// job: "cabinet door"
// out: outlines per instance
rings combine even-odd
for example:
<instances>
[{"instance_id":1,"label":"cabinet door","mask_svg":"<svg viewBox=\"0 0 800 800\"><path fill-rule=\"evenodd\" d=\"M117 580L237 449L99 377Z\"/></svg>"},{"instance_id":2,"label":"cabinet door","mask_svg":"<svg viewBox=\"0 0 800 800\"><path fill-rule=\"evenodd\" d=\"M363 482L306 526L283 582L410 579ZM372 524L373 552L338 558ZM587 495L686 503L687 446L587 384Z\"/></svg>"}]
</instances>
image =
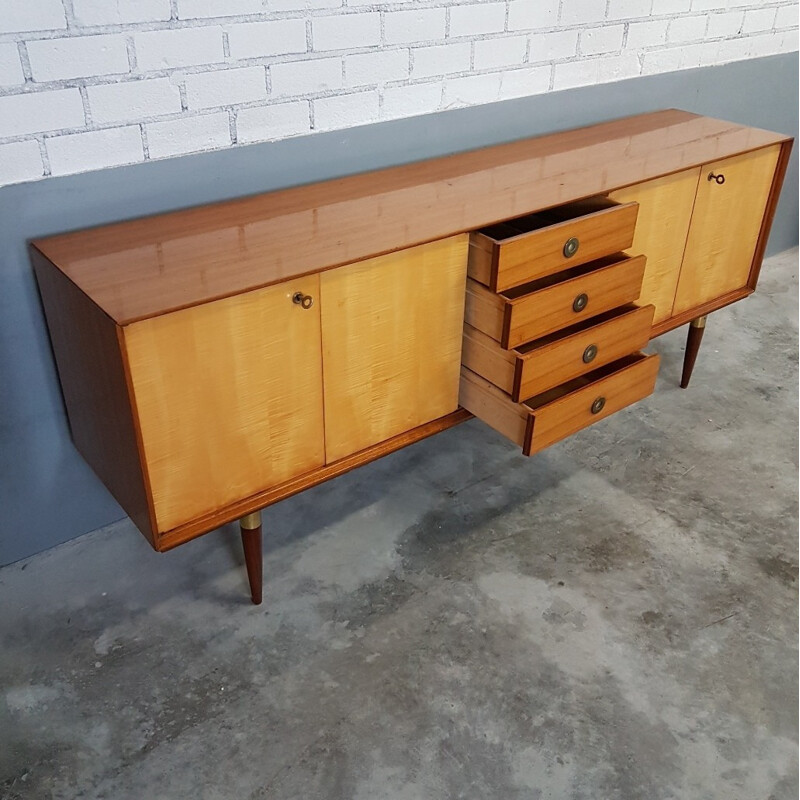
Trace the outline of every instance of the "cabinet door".
<instances>
[{"instance_id":1,"label":"cabinet door","mask_svg":"<svg viewBox=\"0 0 800 800\"><path fill-rule=\"evenodd\" d=\"M702 166L673 312L677 314L747 285L780 150L780 144Z\"/></svg>"},{"instance_id":2,"label":"cabinet door","mask_svg":"<svg viewBox=\"0 0 800 800\"><path fill-rule=\"evenodd\" d=\"M291 300L297 290L318 299L319 278L312 276L130 324L123 332L143 446L144 459L160 533L324 464L324 447L319 303L306 310Z\"/></svg>"},{"instance_id":3,"label":"cabinet door","mask_svg":"<svg viewBox=\"0 0 800 800\"><path fill-rule=\"evenodd\" d=\"M326 458L329 463L457 410L465 288L468 235L461 235L325 272L320 276L321 286Z\"/></svg>"},{"instance_id":4,"label":"cabinet door","mask_svg":"<svg viewBox=\"0 0 800 800\"><path fill-rule=\"evenodd\" d=\"M659 323L671 316L700 172L700 167L631 186L613 193L609 197L621 203L638 202L639 210L632 247L627 251L633 255L645 254L647 260L640 298L640 304L651 304L655 306L654 323Z\"/></svg>"}]
</instances>

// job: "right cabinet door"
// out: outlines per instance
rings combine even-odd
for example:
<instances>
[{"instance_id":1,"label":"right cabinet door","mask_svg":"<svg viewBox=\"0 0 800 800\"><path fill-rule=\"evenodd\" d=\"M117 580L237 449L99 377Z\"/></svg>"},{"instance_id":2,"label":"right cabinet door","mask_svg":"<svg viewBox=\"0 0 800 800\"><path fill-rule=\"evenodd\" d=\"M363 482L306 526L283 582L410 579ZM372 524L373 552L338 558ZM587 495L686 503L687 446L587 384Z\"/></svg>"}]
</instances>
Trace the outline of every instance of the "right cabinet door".
<instances>
[{"instance_id":1,"label":"right cabinet door","mask_svg":"<svg viewBox=\"0 0 800 800\"><path fill-rule=\"evenodd\" d=\"M701 170L673 311L674 316L747 285L781 146L775 146L704 165Z\"/></svg>"},{"instance_id":2,"label":"right cabinet door","mask_svg":"<svg viewBox=\"0 0 800 800\"><path fill-rule=\"evenodd\" d=\"M320 277L326 462L333 462L457 410L464 306L468 237L464 234L324 272Z\"/></svg>"}]
</instances>

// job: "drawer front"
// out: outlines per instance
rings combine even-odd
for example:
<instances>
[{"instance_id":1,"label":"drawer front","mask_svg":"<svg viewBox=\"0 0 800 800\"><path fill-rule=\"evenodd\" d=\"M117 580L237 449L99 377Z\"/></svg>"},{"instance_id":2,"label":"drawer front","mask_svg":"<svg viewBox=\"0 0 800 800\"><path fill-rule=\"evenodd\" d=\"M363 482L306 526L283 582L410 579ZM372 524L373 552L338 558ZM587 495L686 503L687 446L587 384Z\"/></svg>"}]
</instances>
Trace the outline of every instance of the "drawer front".
<instances>
[{"instance_id":1,"label":"drawer front","mask_svg":"<svg viewBox=\"0 0 800 800\"><path fill-rule=\"evenodd\" d=\"M532 400L525 403L530 407L536 402L523 451L527 456L537 452L651 394L654 390L659 363L659 355L638 354L608 366L609 374L587 383L581 388L572 388L563 395L552 400Z\"/></svg>"},{"instance_id":2,"label":"drawer front","mask_svg":"<svg viewBox=\"0 0 800 800\"><path fill-rule=\"evenodd\" d=\"M473 280L467 280L465 319L468 324L499 341L504 348L511 349L634 301L639 297L646 261L645 256L625 257L621 256L617 259L606 259L598 263L606 265L587 271L576 270L579 274L570 277L567 272L563 280L553 280L521 287L499 295Z\"/></svg>"},{"instance_id":3,"label":"drawer front","mask_svg":"<svg viewBox=\"0 0 800 800\"><path fill-rule=\"evenodd\" d=\"M531 397L644 348L649 341L654 309L652 305L630 310L572 333L521 348L519 366L515 376L515 384L512 390L512 398L518 401Z\"/></svg>"},{"instance_id":4,"label":"drawer front","mask_svg":"<svg viewBox=\"0 0 800 800\"><path fill-rule=\"evenodd\" d=\"M549 216L549 211L526 218L537 221L526 223L525 219L518 221L519 232L511 236L502 236L508 233L507 225L516 225L513 220L496 233L496 240L481 233L473 234L470 275L499 292L626 249L632 245L638 209L638 203L614 204L602 197L607 207L525 231L526 226L540 225L542 221L582 210L586 204L576 204L560 215ZM491 253L491 263L487 266L485 253ZM483 269L477 266L483 253Z\"/></svg>"},{"instance_id":5,"label":"drawer front","mask_svg":"<svg viewBox=\"0 0 800 800\"><path fill-rule=\"evenodd\" d=\"M515 402L529 398L639 350L649 342L654 306L630 307L596 318L586 324L540 340L515 350L504 350L497 341L466 324L462 353L462 364L491 382L510 395Z\"/></svg>"},{"instance_id":6,"label":"drawer front","mask_svg":"<svg viewBox=\"0 0 800 800\"><path fill-rule=\"evenodd\" d=\"M631 258L627 258L530 293L511 298L506 310L502 343L506 348L513 348L635 300L639 297L646 261L644 255Z\"/></svg>"},{"instance_id":7,"label":"drawer front","mask_svg":"<svg viewBox=\"0 0 800 800\"><path fill-rule=\"evenodd\" d=\"M477 417L521 447L525 455L531 455L651 394L654 390L660 356L637 353L542 394L523 403L516 403L492 383L462 366L460 404Z\"/></svg>"}]
</instances>

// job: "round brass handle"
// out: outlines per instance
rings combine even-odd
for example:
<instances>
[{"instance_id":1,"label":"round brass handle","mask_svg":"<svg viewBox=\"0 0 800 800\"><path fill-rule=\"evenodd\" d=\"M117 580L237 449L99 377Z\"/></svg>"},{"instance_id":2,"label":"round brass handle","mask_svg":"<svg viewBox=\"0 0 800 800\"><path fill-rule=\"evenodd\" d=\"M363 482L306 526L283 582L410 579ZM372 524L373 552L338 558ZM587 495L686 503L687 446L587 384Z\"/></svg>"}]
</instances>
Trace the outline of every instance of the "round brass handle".
<instances>
[{"instance_id":1,"label":"round brass handle","mask_svg":"<svg viewBox=\"0 0 800 800\"><path fill-rule=\"evenodd\" d=\"M565 258L570 258L576 254L579 248L579 239L576 237L570 237L565 243L563 247L563 254Z\"/></svg>"},{"instance_id":2,"label":"round brass handle","mask_svg":"<svg viewBox=\"0 0 800 800\"><path fill-rule=\"evenodd\" d=\"M590 409L592 414L596 414L600 413L603 409L606 402L606 397L601 396L596 398L592 404Z\"/></svg>"},{"instance_id":3,"label":"round brass handle","mask_svg":"<svg viewBox=\"0 0 800 800\"><path fill-rule=\"evenodd\" d=\"M585 293L580 293L574 300L572 306L573 311L577 313L583 311L586 307L588 303L588 295Z\"/></svg>"},{"instance_id":4,"label":"round brass handle","mask_svg":"<svg viewBox=\"0 0 800 800\"><path fill-rule=\"evenodd\" d=\"M707 180L710 181L714 180L719 185L725 184L725 176L722 174L715 174L712 172L708 174Z\"/></svg>"},{"instance_id":5,"label":"round brass handle","mask_svg":"<svg viewBox=\"0 0 800 800\"><path fill-rule=\"evenodd\" d=\"M593 344L589 344L585 349L583 353L582 359L584 363L591 363L595 358L597 356L598 350L597 346Z\"/></svg>"},{"instance_id":6,"label":"round brass handle","mask_svg":"<svg viewBox=\"0 0 800 800\"><path fill-rule=\"evenodd\" d=\"M299 292L295 292L292 298L293 303L299 305L304 309L310 309L313 305L314 300L312 296L303 294L304 293L297 291Z\"/></svg>"}]
</instances>

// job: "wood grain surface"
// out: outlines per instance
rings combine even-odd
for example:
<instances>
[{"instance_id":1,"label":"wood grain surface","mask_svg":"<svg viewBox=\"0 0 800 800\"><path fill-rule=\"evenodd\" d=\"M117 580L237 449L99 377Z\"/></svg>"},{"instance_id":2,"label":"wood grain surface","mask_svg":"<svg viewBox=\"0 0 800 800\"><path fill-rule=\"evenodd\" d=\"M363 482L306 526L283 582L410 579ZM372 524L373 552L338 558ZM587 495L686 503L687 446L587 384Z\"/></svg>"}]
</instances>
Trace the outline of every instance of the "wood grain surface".
<instances>
[{"instance_id":1,"label":"wood grain surface","mask_svg":"<svg viewBox=\"0 0 800 800\"><path fill-rule=\"evenodd\" d=\"M156 543L159 551L166 551L224 524L238 519L245 515L303 491L443 431L472 418L471 414L462 407L450 414L417 427L337 461L318 468L253 495L239 499L227 506L216 509L213 513L195 519L161 535Z\"/></svg>"},{"instance_id":2,"label":"wood grain surface","mask_svg":"<svg viewBox=\"0 0 800 800\"><path fill-rule=\"evenodd\" d=\"M700 171L699 167L619 190L611 194L612 198L620 202L638 202L639 211L633 243L628 251L631 255L646 254L647 260L640 296L641 303L649 303L655 306L654 322L658 323L670 317L684 253Z\"/></svg>"},{"instance_id":3,"label":"wood grain surface","mask_svg":"<svg viewBox=\"0 0 800 800\"><path fill-rule=\"evenodd\" d=\"M465 320L468 324L497 339L504 348L511 349L638 299L646 261L645 256L629 257L618 254L537 282L496 295L484 286L468 278ZM574 299L581 294L589 296L586 307L577 313L573 308Z\"/></svg>"},{"instance_id":4,"label":"wood grain surface","mask_svg":"<svg viewBox=\"0 0 800 800\"><path fill-rule=\"evenodd\" d=\"M364 174L38 240L34 244L116 321L122 324L467 231L557 205L609 191L786 140L785 136L675 110L666 110Z\"/></svg>"},{"instance_id":5,"label":"wood grain surface","mask_svg":"<svg viewBox=\"0 0 800 800\"><path fill-rule=\"evenodd\" d=\"M639 354L619 361L564 385L558 391L559 396L552 398L546 394L525 403L533 412L533 425L523 449L525 455L531 455L557 442L647 396L654 391L660 356ZM592 413L592 403L599 398L604 398L604 407L597 413Z\"/></svg>"},{"instance_id":6,"label":"wood grain surface","mask_svg":"<svg viewBox=\"0 0 800 800\"><path fill-rule=\"evenodd\" d=\"M673 310L677 314L730 292L747 286L781 147L776 145L759 151L703 165L700 178ZM724 176L725 182L721 185L707 177L711 174Z\"/></svg>"},{"instance_id":7,"label":"wood grain surface","mask_svg":"<svg viewBox=\"0 0 800 800\"><path fill-rule=\"evenodd\" d=\"M643 348L649 341L654 308L650 305L641 307L627 306L539 340L511 351L502 349L498 342L470 326L465 324L462 363L509 394L515 402L524 400L630 354ZM595 347L596 356L589 362L584 362L584 354L589 346Z\"/></svg>"},{"instance_id":8,"label":"wood grain surface","mask_svg":"<svg viewBox=\"0 0 800 800\"><path fill-rule=\"evenodd\" d=\"M337 460L451 412L457 409L468 239L465 234L323 273L320 277L321 293L325 415L325 444L328 463Z\"/></svg>"},{"instance_id":9,"label":"wood grain surface","mask_svg":"<svg viewBox=\"0 0 800 800\"><path fill-rule=\"evenodd\" d=\"M147 491L146 471L141 460L138 433L130 402L126 371L116 324L53 265L34 249L32 258L45 312L73 442L83 457L151 544L155 544L156 536L154 515Z\"/></svg>"},{"instance_id":10,"label":"wood grain surface","mask_svg":"<svg viewBox=\"0 0 800 800\"><path fill-rule=\"evenodd\" d=\"M491 427L521 447L525 455L531 455L651 394L654 388L660 356L639 353L620 360L560 386L523 403L516 403L506 394L490 382L462 366L460 397L461 405ZM600 397L604 398L604 407L597 413L591 413L592 403Z\"/></svg>"},{"instance_id":11,"label":"wood grain surface","mask_svg":"<svg viewBox=\"0 0 800 800\"><path fill-rule=\"evenodd\" d=\"M318 276L312 276L136 323L123 329L158 528L160 533L324 464L322 377ZM307 311L291 301L296 290L315 297L315 305Z\"/></svg>"},{"instance_id":12,"label":"wood grain surface","mask_svg":"<svg viewBox=\"0 0 800 800\"><path fill-rule=\"evenodd\" d=\"M588 209L586 214L562 221L558 221L527 233L520 234L497 243L496 268L492 271L491 288L496 291L502 291L537 279L626 249L632 244L638 208L637 204L612 205L599 211ZM573 257L566 257L563 252L566 241L572 238L579 240L579 248Z\"/></svg>"}]
</instances>

